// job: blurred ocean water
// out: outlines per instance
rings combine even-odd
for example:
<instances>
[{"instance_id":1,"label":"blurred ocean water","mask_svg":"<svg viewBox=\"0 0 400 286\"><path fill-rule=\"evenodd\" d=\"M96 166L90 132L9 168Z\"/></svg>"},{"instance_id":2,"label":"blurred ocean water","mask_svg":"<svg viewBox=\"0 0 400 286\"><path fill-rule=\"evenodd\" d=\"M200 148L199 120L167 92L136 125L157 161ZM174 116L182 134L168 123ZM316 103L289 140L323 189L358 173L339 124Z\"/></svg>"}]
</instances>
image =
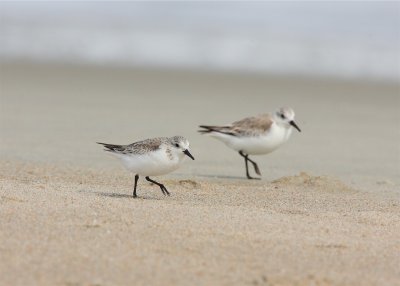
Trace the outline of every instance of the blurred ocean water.
<instances>
[{"instance_id":1,"label":"blurred ocean water","mask_svg":"<svg viewBox=\"0 0 400 286\"><path fill-rule=\"evenodd\" d=\"M252 72L279 75L294 75L400 81L400 2L215 2L39 2L0 2L0 61L23 60L46 62L73 63L141 67L195 69L240 72Z\"/></svg>"}]
</instances>

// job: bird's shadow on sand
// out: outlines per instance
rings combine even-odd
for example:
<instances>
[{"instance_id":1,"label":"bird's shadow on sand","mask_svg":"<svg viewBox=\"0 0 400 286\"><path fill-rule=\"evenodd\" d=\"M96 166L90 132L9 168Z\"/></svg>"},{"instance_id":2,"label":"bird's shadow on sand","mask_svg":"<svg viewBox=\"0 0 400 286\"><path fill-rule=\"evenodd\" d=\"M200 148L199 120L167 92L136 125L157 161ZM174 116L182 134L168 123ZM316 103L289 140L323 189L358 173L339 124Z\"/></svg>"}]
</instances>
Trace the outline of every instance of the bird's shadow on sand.
<instances>
[{"instance_id":1,"label":"bird's shadow on sand","mask_svg":"<svg viewBox=\"0 0 400 286\"><path fill-rule=\"evenodd\" d=\"M80 190L77 192L82 193L83 193L95 195L105 197L115 198L122 199L131 199L135 200L139 199L148 200L160 200L160 198L155 197L151 197L138 195L138 197L137 198L133 198L132 194L126 194L107 192L102 192L90 190Z\"/></svg>"},{"instance_id":2,"label":"bird's shadow on sand","mask_svg":"<svg viewBox=\"0 0 400 286\"><path fill-rule=\"evenodd\" d=\"M219 175L201 174L197 174L196 177L203 178L223 179L227 179L242 180L249 180L245 177L241 176L235 176L223 175ZM257 181L261 180L263 178L259 177L255 177L254 180Z\"/></svg>"},{"instance_id":3,"label":"bird's shadow on sand","mask_svg":"<svg viewBox=\"0 0 400 286\"><path fill-rule=\"evenodd\" d=\"M78 191L79 193L88 194L105 197L120 199L147 200L162 200L162 198L143 195L138 195L138 197L137 198L133 198L132 194L128 194L111 192L101 192L93 190L82 189ZM197 174L196 177L198 178L219 179L235 180L248 181L259 181L263 178L260 177L256 177L255 180L249 180L245 177L241 176L217 175L203 174Z\"/></svg>"}]
</instances>

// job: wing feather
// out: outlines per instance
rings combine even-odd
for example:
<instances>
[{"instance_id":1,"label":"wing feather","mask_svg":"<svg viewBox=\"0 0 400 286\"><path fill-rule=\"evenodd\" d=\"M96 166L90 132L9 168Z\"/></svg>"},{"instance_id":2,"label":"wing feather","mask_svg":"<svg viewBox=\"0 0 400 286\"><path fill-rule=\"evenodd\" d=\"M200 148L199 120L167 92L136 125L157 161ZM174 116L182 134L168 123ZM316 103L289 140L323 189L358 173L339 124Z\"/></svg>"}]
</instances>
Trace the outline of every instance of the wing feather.
<instances>
[{"instance_id":1,"label":"wing feather","mask_svg":"<svg viewBox=\"0 0 400 286\"><path fill-rule=\"evenodd\" d=\"M127 145L117 145L105 143L97 142L97 143L102 145L106 148L105 151L122 154L142 154L146 153L150 151L155 151L159 149L161 144L168 138L151 138L153 139L148 139L141 141L135 142L131 144Z\"/></svg>"},{"instance_id":2,"label":"wing feather","mask_svg":"<svg viewBox=\"0 0 400 286\"><path fill-rule=\"evenodd\" d=\"M273 123L274 122L272 117L269 113L257 116L249 117L234 122L230 125L222 126L216 126L200 125L199 127L204 129L198 131L201 133L204 134L215 132L229 135L234 136L244 136L258 134L267 132Z\"/></svg>"}]
</instances>

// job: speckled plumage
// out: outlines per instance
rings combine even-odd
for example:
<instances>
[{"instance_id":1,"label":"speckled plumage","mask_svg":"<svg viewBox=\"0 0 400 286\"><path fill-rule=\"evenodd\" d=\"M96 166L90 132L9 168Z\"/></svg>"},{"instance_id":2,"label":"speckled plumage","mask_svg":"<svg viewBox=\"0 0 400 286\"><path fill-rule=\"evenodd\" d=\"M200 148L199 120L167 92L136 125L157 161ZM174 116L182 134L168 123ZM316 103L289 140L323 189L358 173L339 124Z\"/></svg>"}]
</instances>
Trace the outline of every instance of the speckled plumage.
<instances>
[{"instance_id":1,"label":"speckled plumage","mask_svg":"<svg viewBox=\"0 0 400 286\"><path fill-rule=\"evenodd\" d=\"M139 178L139 175L145 176L146 180L159 186L164 195L169 195L168 191L164 185L153 180L148 176L156 176L169 173L179 168L185 157L187 156L194 160L194 158L189 151L189 144L188 140L181 136L175 136L173 137L160 137L143 140L127 145L119 145L103 143L97 143L104 146L106 151L111 153L121 160L124 166L135 175L135 182L133 194L133 197L137 197L136 192L137 182Z\"/></svg>"},{"instance_id":2,"label":"speckled plumage","mask_svg":"<svg viewBox=\"0 0 400 286\"><path fill-rule=\"evenodd\" d=\"M173 137L161 137L153 138L135 142L128 145L117 145L97 142L102 145L106 148L105 151L122 154L127 154L125 155L131 154L140 155L145 154L149 152L158 150L162 144L171 145L178 143L182 140L187 140L181 136L175 136Z\"/></svg>"}]
</instances>

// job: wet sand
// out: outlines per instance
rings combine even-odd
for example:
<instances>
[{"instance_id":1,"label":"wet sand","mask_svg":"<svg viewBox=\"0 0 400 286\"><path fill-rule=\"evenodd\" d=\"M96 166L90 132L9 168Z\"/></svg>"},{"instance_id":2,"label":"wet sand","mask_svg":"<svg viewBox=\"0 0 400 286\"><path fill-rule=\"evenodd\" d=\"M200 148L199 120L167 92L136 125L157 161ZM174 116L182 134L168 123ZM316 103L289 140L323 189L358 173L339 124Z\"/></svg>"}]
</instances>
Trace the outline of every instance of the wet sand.
<instances>
[{"instance_id":1,"label":"wet sand","mask_svg":"<svg viewBox=\"0 0 400 286\"><path fill-rule=\"evenodd\" d=\"M400 277L399 264L400 203L399 194L400 143L399 86L394 84L343 82L320 80L265 78L259 76L227 75L188 72L138 71L118 69L8 64L2 63L0 71L1 89L0 140L0 242L0 285L7 285L328 285L397 285ZM292 105L303 133L293 135L287 145L267 156L255 157L264 175L261 181L244 180L244 163L239 156L218 141L196 134L196 126L200 124L226 123L248 115L269 111L282 105ZM170 189L171 197L164 197L157 187L141 180L137 200L131 198L133 178L111 157L93 142L130 143L138 139L183 134L190 140L195 161L187 161L176 173L158 178Z\"/></svg>"}]
</instances>

